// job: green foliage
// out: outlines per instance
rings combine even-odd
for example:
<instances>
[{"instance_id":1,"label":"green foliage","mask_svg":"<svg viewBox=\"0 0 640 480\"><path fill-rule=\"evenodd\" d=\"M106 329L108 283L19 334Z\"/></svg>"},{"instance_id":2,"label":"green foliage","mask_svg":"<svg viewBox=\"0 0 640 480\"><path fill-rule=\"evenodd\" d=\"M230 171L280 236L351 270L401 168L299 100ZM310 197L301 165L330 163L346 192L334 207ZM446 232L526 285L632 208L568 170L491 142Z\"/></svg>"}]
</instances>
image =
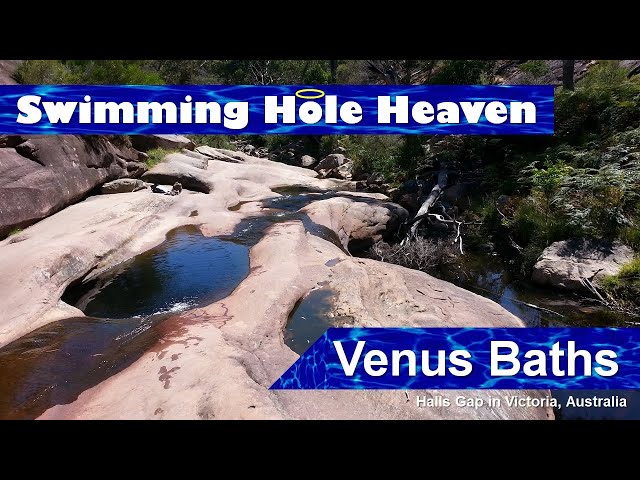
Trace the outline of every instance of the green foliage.
<instances>
[{"instance_id":1,"label":"green foliage","mask_svg":"<svg viewBox=\"0 0 640 480\"><path fill-rule=\"evenodd\" d=\"M619 236L622 241L626 244L632 247L636 250L640 250L640 227L637 226L633 227L623 227L620 231ZM637 221L634 223L639 224L640 222ZM638 214L636 218L640 218Z\"/></svg>"},{"instance_id":2,"label":"green foliage","mask_svg":"<svg viewBox=\"0 0 640 480\"><path fill-rule=\"evenodd\" d=\"M63 62L55 60L25 60L19 64L13 76L16 81L21 84L59 84L76 83L70 80L72 74Z\"/></svg>"},{"instance_id":3,"label":"green foliage","mask_svg":"<svg viewBox=\"0 0 640 480\"><path fill-rule=\"evenodd\" d=\"M394 135L355 135L340 137L340 143L346 148L346 156L352 159L354 163L354 171L368 173L378 172L383 174L387 182L396 182L402 175L398 162L403 144L403 137Z\"/></svg>"},{"instance_id":4,"label":"green foliage","mask_svg":"<svg viewBox=\"0 0 640 480\"><path fill-rule=\"evenodd\" d=\"M556 92L555 103L556 134L573 144L582 144L590 139L589 134L602 135L610 135L616 132L638 127L640 123L640 82L634 77L628 79L624 68L620 67L619 61L601 61L598 65L594 66L577 85L575 93L562 89Z\"/></svg>"},{"instance_id":5,"label":"green foliage","mask_svg":"<svg viewBox=\"0 0 640 480\"><path fill-rule=\"evenodd\" d=\"M14 75L17 82L25 84L164 84L161 76L157 73L146 69L143 61L119 60L71 60L67 61L49 60L26 60L19 65Z\"/></svg>"},{"instance_id":6,"label":"green foliage","mask_svg":"<svg viewBox=\"0 0 640 480\"><path fill-rule=\"evenodd\" d=\"M569 224L580 228L588 235L600 238L617 238L622 229L626 229L628 235L633 236L633 226L637 227L640 217L638 210L638 202L640 202L640 164L623 167L617 163L612 163L604 166L597 170L591 169L576 169L571 176L566 179L558 193L558 203Z\"/></svg>"},{"instance_id":7,"label":"green foliage","mask_svg":"<svg viewBox=\"0 0 640 480\"><path fill-rule=\"evenodd\" d=\"M603 288L612 296L619 299L626 299L637 302L640 295L640 257L636 257L630 262L622 266L618 274L612 276L608 276L603 279L601 283Z\"/></svg>"},{"instance_id":8,"label":"green foliage","mask_svg":"<svg viewBox=\"0 0 640 480\"><path fill-rule=\"evenodd\" d=\"M270 150L275 150L283 148L287 146L293 141L292 136L284 135L279 135L276 134L272 135L267 135L263 137L267 148Z\"/></svg>"},{"instance_id":9,"label":"green foliage","mask_svg":"<svg viewBox=\"0 0 640 480\"><path fill-rule=\"evenodd\" d=\"M550 69L544 60L530 60L518 66L518 67L522 72L530 75L536 79L545 75L549 73Z\"/></svg>"},{"instance_id":10,"label":"green foliage","mask_svg":"<svg viewBox=\"0 0 640 480\"><path fill-rule=\"evenodd\" d=\"M22 232L23 231L22 228L15 228L11 230L8 235L9 237L15 235L16 235Z\"/></svg>"},{"instance_id":11,"label":"green foliage","mask_svg":"<svg viewBox=\"0 0 640 480\"><path fill-rule=\"evenodd\" d=\"M489 83L491 74L496 64L495 60L452 60L443 62L439 69L432 78L431 83L436 84L472 84Z\"/></svg>"},{"instance_id":12,"label":"green foliage","mask_svg":"<svg viewBox=\"0 0 640 480\"><path fill-rule=\"evenodd\" d=\"M233 149L234 147L230 140L229 136L225 135L199 135L193 134L188 136L197 146L204 145L209 146L214 148Z\"/></svg>"},{"instance_id":13,"label":"green foliage","mask_svg":"<svg viewBox=\"0 0 640 480\"><path fill-rule=\"evenodd\" d=\"M161 148L157 148L147 151L148 158L144 161L149 168L153 167L162 161L164 157L171 153L177 153L179 150L168 150Z\"/></svg>"},{"instance_id":14,"label":"green foliage","mask_svg":"<svg viewBox=\"0 0 640 480\"><path fill-rule=\"evenodd\" d=\"M157 72L164 81L168 84L178 84L182 85L189 84L215 83L214 74L216 61L208 60L153 60L146 62L149 69Z\"/></svg>"}]
</instances>

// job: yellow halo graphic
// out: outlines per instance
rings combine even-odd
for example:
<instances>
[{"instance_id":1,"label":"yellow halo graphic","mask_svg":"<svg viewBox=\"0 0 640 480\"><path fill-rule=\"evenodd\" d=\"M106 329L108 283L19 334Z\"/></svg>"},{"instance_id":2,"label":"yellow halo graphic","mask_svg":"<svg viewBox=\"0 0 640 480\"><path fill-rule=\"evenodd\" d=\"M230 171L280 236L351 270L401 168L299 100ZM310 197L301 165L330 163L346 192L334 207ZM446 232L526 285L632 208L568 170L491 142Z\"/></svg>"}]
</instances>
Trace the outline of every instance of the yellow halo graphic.
<instances>
[{"instance_id":1,"label":"yellow halo graphic","mask_svg":"<svg viewBox=\"0 0 640 480\"><path fill-rule=\"evenodd\" d=\"M301 99L310 100L317 99L321 98L325 96L325 94L322 90L310 88L302 89L295 92L295 96ZM307 94L307 92L312 93L318 93L311 95Z\"/></svg>"}]
</instances>

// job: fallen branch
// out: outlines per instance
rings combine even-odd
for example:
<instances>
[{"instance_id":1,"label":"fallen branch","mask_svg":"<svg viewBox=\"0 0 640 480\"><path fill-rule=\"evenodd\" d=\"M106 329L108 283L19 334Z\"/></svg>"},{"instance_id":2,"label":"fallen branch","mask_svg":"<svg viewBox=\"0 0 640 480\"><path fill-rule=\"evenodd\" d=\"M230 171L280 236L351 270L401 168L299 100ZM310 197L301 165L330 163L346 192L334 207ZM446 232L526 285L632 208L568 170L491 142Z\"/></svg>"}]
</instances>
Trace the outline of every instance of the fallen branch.
<instances>
[{"instance_id":1,"label":"fallen branch","mask_svg":"<svg viewBox=\"0 0 640 480\"><path fill-rule=\"evenodd\" d=\"M596 296L605 306L609 306L609 302L599 293L597 289L591 281L590 279L581 276L580 280L582 285L584 286Z\"/></svg>"},{"instance_id":2,"label":"fallen branch","mask_svg":"<svg viewBox=\"0 0 640 480\"><path fill-rule=\"evenodd\" d=\"M509 242L510 240L510 245L514 248L520 253L524 250L523 247L519 246L512 238L510 233L508 236Z\"/></svg>"},{"instance_id":3,"label":"fallen branch","mask_svg":"<svg viewBox=\"0 0 640 480\"><path fill-rule=\"evenodd\" d=\"M448 172L446 169L442 169L438 174L437 184L432 189L426 200L423 203L411 223L412 223L410 230L410 237L415 237L418 228L422 220L440 197L447 185L448 177Z\"/></svg>"}]
</instances>

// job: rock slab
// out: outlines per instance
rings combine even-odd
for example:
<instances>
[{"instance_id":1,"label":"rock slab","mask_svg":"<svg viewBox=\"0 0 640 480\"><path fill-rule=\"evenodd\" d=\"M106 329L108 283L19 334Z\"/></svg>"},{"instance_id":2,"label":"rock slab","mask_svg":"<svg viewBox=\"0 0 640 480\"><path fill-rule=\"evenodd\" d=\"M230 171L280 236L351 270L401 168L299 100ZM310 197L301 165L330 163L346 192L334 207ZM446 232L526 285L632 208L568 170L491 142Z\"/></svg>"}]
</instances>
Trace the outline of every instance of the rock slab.
<instances>
[{"instance_id":1,"label":"rock slab","mask_svg":"<svg viewBox=\"0 0 640 480\"><path fill-rule=\"evenodd\" d=\"M580 278L586 278L597 284L606 276L617 274L623 264L627 263L633 259L634 253L632 249L618 241L610 241L590 239L574 239L555 242L545 249L538 259L533 269L532 276L532 281L541 285L576 291L585 290Z\"/></svg>"},{"instance_id":2,"label":"rock slab","mask_svg":"<svg viewBox=\"0 0 640 480\"><path fill-rule=\"evenodd\" d=\"M146 167L138 161L140 153L125 144L116 144L107 136L42 135L29 137L17 136L1 136L0 141L0 165L0 240L11 232L28 226L83 198L96 187L116 179L136 176L142 173Z\"/></svg>"}]
</instances>

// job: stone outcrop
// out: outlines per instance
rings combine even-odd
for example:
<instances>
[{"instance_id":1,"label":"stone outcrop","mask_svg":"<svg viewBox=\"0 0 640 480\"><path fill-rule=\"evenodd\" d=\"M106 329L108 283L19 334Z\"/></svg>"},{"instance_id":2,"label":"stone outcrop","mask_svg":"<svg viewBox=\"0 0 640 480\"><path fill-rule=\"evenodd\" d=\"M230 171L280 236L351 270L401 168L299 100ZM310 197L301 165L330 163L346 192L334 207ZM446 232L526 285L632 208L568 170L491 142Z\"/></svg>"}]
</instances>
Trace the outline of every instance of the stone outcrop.
<instances>
[{"instance_id":1,"label":"stone outcrop","mask_svg":"<svg viewBox=\"0 0 640 480\"><path fill-rule=\"evenodd\" d=\"M428 419L447 418L470 419L553 419L553 413L546 408L508 406L507 399L514 391L437 391L452 403L448 408L415 408L415 394L432 395L437 392L411 392L409 401L403 391L273 391L268 388L298 357L283 343L283 333L289 313L299 299L320 286L336 293L334 314L353 318L353 326L420 326L443 327L466 326L522 326L522 322L495 303L423 273L375 261L349 257L330 242L307 234L299 222L290 222L274 226L250 252L251 273L227 298L203 308L192 310L165 321L163 341L127 369L81 394L75 402L50 408L41 418L108 419L117 418L164 419ZM485 398L485 406L478 409L455 406L455 396L462 395ZM543 398L545 391L519 391L518 395ZM488 407L486 399L501 398L500 407ZM172 372L167 383L165 372Z\"/></svg>"},{"instance_id":2,"label":"stone outcrop","mask_svg":"<svg viewBox=\"0 0 640 480\"><path fill-rule=\"evenodd\" d=\"M338 167L343 164L347 161L345 155L341 154L331 154L324 157L315 167L316 172L328 171Z\"/></svg>"},{"instance_id":3,"label":"stone outcrop","mask_svg":"<svg viewBox=\"0 0 640 480\"><path fill-rule=\"evenodd\" d=\"M524 324L498 304L426 274L376 261L352 257L329 241L307 232L300 219L272 225L250 252L250 273L228 297L204 307L190 310L162 321L157 344L124 370L84 392L74 402L49 408L40 418L303 419L429 419L434 418L489 419L553 419L550 408L507 406L511 391L436 392L453 402L450 408L419 408L401 391L273 391L268 388L298 357L284 342L284 330L295 303L316 288L327 288L336 294L332 314L352 320L352 326L520 327ZM317 190L349 188L354 182L316 178L316 172L217 148L209 152L206 168L198 168L187 161L203 159L180 154L171 155L148 173L169 168L178 173L187 172L208 186L208 194L185 190L178 196L156 195L147 190L115 195L98 195L69 207L0 243L0 346L52 321L81 313L59 300L69 284L77 280L94 278L110 268L162 242L167 232L181 225L196 225L208 236L230 234L243 217L261 212L259 201L278 196L272 189L284 187ZM384 235L406 212L381 195L344 192L344 198L320 200L303 209L312 220L335 230L344 242ZM459 395L502 399L499 407L466 408L455 406L454 399ZM549 393L542 391L518 392L539 399ZM228 209L242 203L242 209Z\"/></svg>"},{"instance_id":4,"label":"stone outcrop","mask_svg":"<svg viewBox=\"0 0 640 480\"><path fill-rule=\"evenodd\" d=\"M136 176L144 171L144 165L139 162L139 152L124 144L115 144L106 136L83 136L67 135L53 136L41 135L39 136L0 136L0 238L17 229L23 228L54 213L67 206L80 200L96 187L115 179Z\"/></svg>"},{"instance_id":5,"label":"stone outcrop","mask_svg":"<svg viewBox=\"0 0 640 480\"><path fill-rule=\"evenodd\" d=\"M317 179L317 173L312 170L279 163L262 158L254 157L245 153L209 147L198 147L196 152L209 160L205 163L182 153L173 153L166 156L161 163L155 166L143 175L142 179L147 182L161 184L181 183L185 189L206 193L210 193L216 188L228 188L224 183L225 178L239 179L254 185L262 185L266 190L286 187L296 185L303 187L334 190L355 190L355 183L334 179Z\"/></svg>"},{"instance_id":6,"label":"stone outcrop","mask_svg":"<svg viewBox=\"0 0 640 480\"><path fill-rule=\"evenodd\" d=\"M585 278L597 284L607 275L615 275L622 265L632 260L634 253L631 248L617 241L613 242L604 240L584 239L572 239L553 243L542 252L533 269L532 281L538 284L568 290L586 290L580 279Z\"/></svg>"},{"instance_id":7,"label":"stone outcrop","mask_svg":"<svg viewBox=\"0 0 640 480\"><path fill-rule=\"evenodd\" d=\"M168 150L178 150L183 149L194 150L195 144L188 138L181 135L169 134L163 135L157 134L159 135L131 135L130 138L132 145L137 149L145 152L157 148L162 148Z\"/></svg>"},{"instance_id":8,"label":"stone outcrop","mask_svg":"<svg viewBox=\"0 0 640 480\"><path fill-rule=\"evenodd\" d=\"M388 240L396 234L400 226L409 216L408 212L397 204L375 200L365 197L360 198L356 197L347 198L339 197L314 202L301 210L314 222L325 226L333 230L337 235L344 247L353 246L363 248L384 238Z\"/></svg>"},{"instance_id":9,"label":"stone outcrop","mask_svg":"<svg viewBox=\"0 0 640 480\"><path fill-rule=\"evenodd\" d=\"M140 190L147 188L147 184L141 180L137 179L119 179L107 183L101 186L100 193L105 194L114 194L134 192Z\"/></svg>"}]
</instances>

